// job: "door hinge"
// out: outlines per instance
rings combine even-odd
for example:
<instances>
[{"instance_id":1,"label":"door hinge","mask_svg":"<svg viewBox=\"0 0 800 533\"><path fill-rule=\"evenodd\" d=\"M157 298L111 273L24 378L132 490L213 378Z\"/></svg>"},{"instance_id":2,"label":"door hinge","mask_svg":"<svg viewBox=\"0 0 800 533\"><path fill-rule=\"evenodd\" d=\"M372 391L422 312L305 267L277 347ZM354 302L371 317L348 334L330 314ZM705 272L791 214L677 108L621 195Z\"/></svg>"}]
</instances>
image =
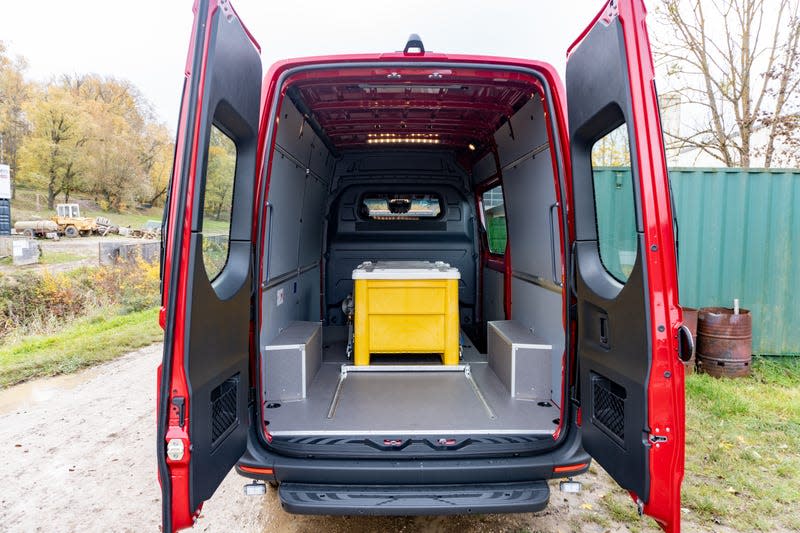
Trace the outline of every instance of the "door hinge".
<instances>
[{"instance_id":1,"label":"door hinge","mask_svg":"<svg viewBox=\"0 0 800 533\"><path fill-rule=\"evenodd\" d=\"M252 387L249 388L248 399L248 403L254 403L256 400L257 393L256 388Z\"/></svg>"},{"instance_id":2,"label":"door hinge","mask_svg":"<svg viewBox=\"0 0 800 533\"><path fill-rule=\"evenodd\" d=\"M572 403L575 407L579 407L581 406L581 402L579 397L578 396L578 391L576 386L572 385L569 390L569 397Z\"/></svg>"},{"instance_id":3,"label":"door hinge","mask_svg":"<svg viewBox=\"0 0 800 533\"><path fill-rule=\"evenodd\" d=\"M605 11L599 20L605 26L609 26L614 18L618 17L619 13L618 0L610 0L610 1Z\"/></svg>"}]
</instances>

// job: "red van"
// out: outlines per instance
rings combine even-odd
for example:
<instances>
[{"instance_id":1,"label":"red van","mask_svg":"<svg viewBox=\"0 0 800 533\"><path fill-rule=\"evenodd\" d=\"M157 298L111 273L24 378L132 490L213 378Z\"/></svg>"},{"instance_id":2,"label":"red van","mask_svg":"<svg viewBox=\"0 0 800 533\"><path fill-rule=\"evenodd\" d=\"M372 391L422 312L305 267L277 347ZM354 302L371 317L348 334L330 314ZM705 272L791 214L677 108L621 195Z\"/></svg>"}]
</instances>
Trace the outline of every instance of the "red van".
<instances>
[{"instance_id":1,"label":"red van","mask_svg":"<svg viewBox=\"0 0 800 533\"><path fill-rule=\"evenodd\" d=\"M226 0L197 0L164 228L162 325L165 331L164 356L159 371L158 460L165 532L190 527L231 468L251 479L250 492L276 487L283 508L292 513L388 515L529 512L547 506L550 478L570 478L586 471L593 457L666 532L680 530L680 490L684 467L684 360L694 349L677 300L676 239L643 0L610 0L569 49L565 85L551 65L536 60L430 53L414 34L402 52L301 58L278 62L263 76L259 46ZM447 365L434 353L446 320L456 320ZM391 287L354 295L354 279L407 280ZM377 343L367 365L352 360L353 347L368 341ZM425 279L456 279L457 290L442 292ZM599 165L616 171L592 173Z\"/></svg>"}]
</instances>

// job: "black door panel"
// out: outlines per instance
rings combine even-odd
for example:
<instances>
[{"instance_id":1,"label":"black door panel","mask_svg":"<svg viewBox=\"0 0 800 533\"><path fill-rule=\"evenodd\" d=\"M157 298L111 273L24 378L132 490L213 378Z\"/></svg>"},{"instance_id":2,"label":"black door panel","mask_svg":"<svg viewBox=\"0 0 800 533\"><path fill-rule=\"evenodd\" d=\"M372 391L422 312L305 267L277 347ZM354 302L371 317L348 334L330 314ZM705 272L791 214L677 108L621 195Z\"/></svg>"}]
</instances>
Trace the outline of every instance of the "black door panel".
<instances>
[{"instance_id":1,"label":"black door panel","mask_svg":"<svg viewBox=\"0 0 800 533\"><path fill-rule=\"evenodd\" d=\"M645 333L648 325L646 301L642 298L644 293L641 260L637 261L626 284L620 288L599 262L596 242L584 241L576 245L578 268L578 350L580 357L584 448L606 469L615 471L615 480L623 487L641 495L649 494L646 413L649 342ZM599 287L604 295L595 292L594 287Z\"/></svg>"},{"instance_id":2,"label":"black door panel","mask_svg":"<svg viewBox=\"0 0 800 533\"><path fill-rule=\"evenodd\" d=\"M594 26L568 60L566 78L571 144L576 227L576 285L578 300L578 345L584 447L612 476L622 487L635 492L645 503L649 493L647 398L650 347L646 277L642 259L645 253L642 223L639 181L628 72L622 24L617 16ZM624 284L608 271L601 255L598 222L598 202L592 170L592 150L596 142L623 124L628 133L630 158L627 174L632 181L636 238L636 260Z\"/></svg>"},{"instance_id":3,"label":"black door panel","mask_svg":"<svg viewBox=\"0 0 800 533\"><path fill-rule=\"evenodd\" d=\"M190 503L194 509L210 497L245 450L247 434L247 423L250 299L251 286L246 249L244 255L244 276L230 270L224 271L216 281L216 285L225 284L225 276L244 278L235 293L226 300L221 300L209 281L202 261L202 238L199 233L192 235L190 264L194 267L188 282L193 289L188 303L186 364L185 369L190 390L190 402L189 427L192 446L192 457L190 463ZM231 258L238 255L231 249Z\"/></svg>"}]
</instances>

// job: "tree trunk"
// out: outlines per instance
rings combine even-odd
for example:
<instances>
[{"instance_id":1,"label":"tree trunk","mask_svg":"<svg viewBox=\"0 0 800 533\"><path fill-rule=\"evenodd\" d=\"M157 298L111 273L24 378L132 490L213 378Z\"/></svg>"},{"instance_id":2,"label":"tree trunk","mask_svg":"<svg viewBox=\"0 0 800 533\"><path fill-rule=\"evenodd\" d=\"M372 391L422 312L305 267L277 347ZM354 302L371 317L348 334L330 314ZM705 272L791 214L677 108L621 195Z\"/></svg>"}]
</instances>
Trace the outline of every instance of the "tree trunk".
<instances>
[{"instance_id":1,"label":"tree trunk","mask_svg":"<svg viewBox=\"0 0 800 533\"><path fill-rule=\"evenodd\" d=\"M51 176L48 185L48 198L47 203L49 211L54 209L56 196L59 191L55 187L55 180L56 180L55 176Z\"/></svg>"}]
</instances>

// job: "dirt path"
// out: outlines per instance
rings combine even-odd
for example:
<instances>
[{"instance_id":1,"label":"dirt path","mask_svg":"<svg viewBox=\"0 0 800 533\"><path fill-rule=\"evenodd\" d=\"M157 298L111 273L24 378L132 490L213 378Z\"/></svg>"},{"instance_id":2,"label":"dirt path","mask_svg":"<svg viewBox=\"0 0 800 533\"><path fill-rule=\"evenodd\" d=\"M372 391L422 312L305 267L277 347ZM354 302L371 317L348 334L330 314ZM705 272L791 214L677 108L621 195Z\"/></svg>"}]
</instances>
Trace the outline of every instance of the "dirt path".
<instances>
[{"instance_id":1,"label":"dirt path","mask_svg":"<svg viewBox=\"0 0 800 533\"><path fill-rule=\"evenodd\" d=\"M34 381L0 392L0 448L3 485L0 495L0 531L158 531L160 526L160 492L156 479L155 454L155 379L161 348L157 345L127 355L110 363L70 376ZM585 488L579 496L560 494L557 483L552 485L551 505L544 512L533 514L399 518L294 516L282 512L274 490L269 490L266 498L243 496L244 479L231 473L204 510L196 530L205 531L357 532L380 531L486 532L490 531L597 532L656 531L649 522L630 516L631 503L600 468L595 467L582 479Z\"/></svg>"}]
</instances>

